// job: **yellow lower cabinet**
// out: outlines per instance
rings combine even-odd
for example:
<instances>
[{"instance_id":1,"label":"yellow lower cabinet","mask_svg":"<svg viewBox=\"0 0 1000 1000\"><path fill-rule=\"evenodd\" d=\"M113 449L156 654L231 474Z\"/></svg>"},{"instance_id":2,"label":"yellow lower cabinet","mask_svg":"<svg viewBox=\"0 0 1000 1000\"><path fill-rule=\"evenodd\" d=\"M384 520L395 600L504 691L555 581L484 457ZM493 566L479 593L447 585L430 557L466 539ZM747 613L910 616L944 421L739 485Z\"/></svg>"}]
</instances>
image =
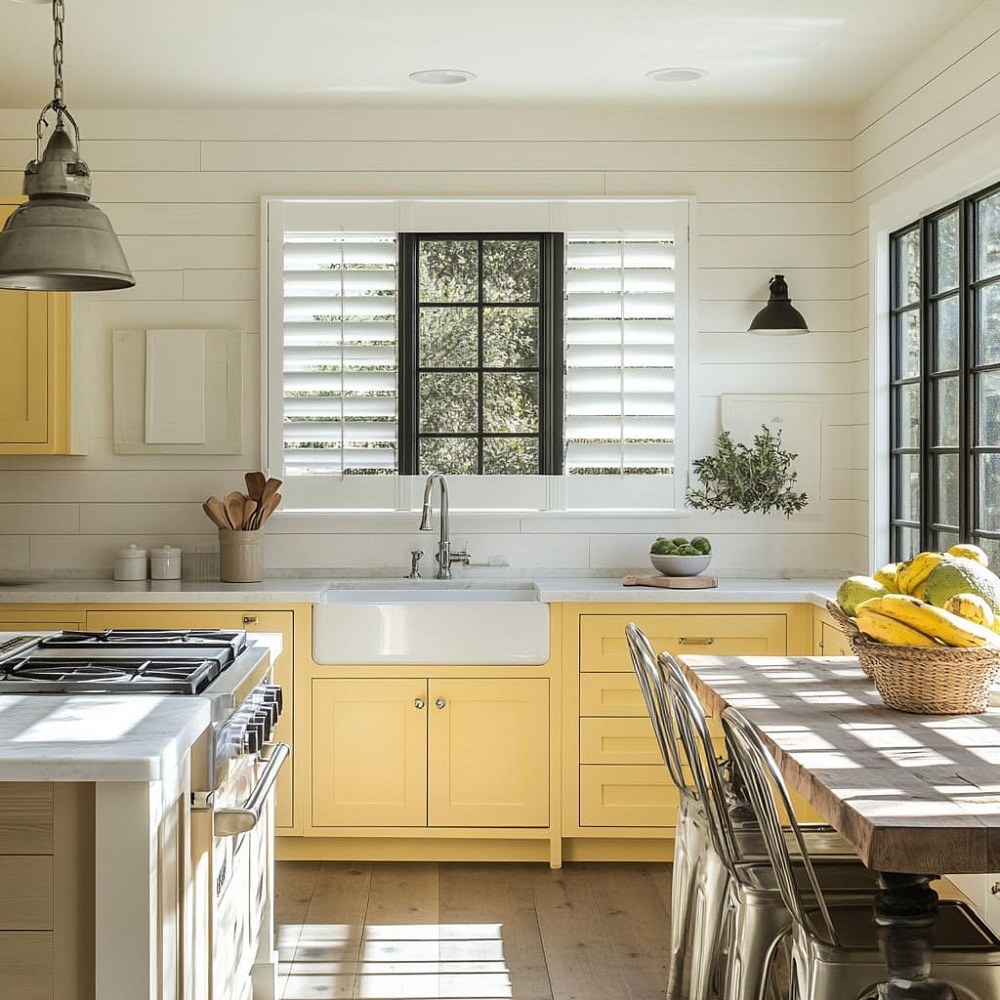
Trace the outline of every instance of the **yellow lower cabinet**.
<instances>
[{"instance_id":1,"label":"yellow lower cabinet","mask_svg":"<svg viewBox=\"0 0 1000 1000\"><path fill-rule=\"evenodd\" d=\"M426 680L314 678L311 691L312 813L312 827L365 826L422 826L426 825L427 689Z\"/></svg>"},{"instance_id":2,"label":"yellow lower cabinet","mask_svg":"<svg viewBox=\"0 0 1000 1000\"><path fill-rule=\"evenodd\" d=\"M585 827L652 827L671 828L676 825L676 814L679 801L678 792L670 780L665 767L656 765L582 765L580 769L580 826Z\"/></svg>"},{"instance_id":3,"label":"yellow lower cabinet","mask_svg":"<svg viewBox=\"0 0 1000 1000\"><path fill-rule=\"evenodd\" d=\"M430 682L428 732L428 822L430 826L465 827L546 827L549 820L549 709L547 679L498 679L435 679Z\"/></svg>"},{"instance_id":4,"label":"yellow lower cabinet","mask_svg":"<svg viewBox=\"0 0 1000 1000\"><path fill-rule=\"evenodd\" d=\"M218 610L201 605L198 609L172 608L168 610L94 609L86 611L86 629L99 630L108 628L163 629L205 628L244 629L250 632L269 632L282 634L282 651L273 664L273 679L283 690L283 708L272 739L292 744L294 705L293 674L293 612L289 610L274 611ZM275 800L275 826L278 833L293 828L295 815L293 799L295 756L293 744L293 754L279 775Z\"/></svg>"},{"instance_id":5,"label":"yellow lower cabinet","mask_svg":"<svg viewBox=\"0 0 1000 1000\"><path fill-rule=\"evenodd\" d=\"M814 654L824 656L850 656L854 654L847 637L828 612L824 609L816 608L814 619Z\"/></svg>"},{"instance_id":6,"label":"yellow lower cabinet","mask_svg":"<svg viewBox=\"0 0 1000 1000\"><path fill-rule=\"evenodd\" d=\"M363 679L315 678L312 685L312 827L545 827L549 817L549 708L547 679Z\"/></svg>"}]
</instances>

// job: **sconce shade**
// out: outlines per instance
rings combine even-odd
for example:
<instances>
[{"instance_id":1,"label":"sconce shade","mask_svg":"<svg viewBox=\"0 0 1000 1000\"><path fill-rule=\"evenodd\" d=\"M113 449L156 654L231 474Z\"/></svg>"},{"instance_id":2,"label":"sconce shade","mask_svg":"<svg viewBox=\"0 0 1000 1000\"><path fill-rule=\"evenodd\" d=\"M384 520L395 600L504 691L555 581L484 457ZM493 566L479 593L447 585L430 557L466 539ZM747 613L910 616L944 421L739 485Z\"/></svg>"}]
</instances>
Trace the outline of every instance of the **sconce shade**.
<instances>
[{"instance_id":1,"label":"sconce shade","mask_svg":"<svg viewBox=\"0 0 1000 1000\"><path fill-rule=\"evenodd\" d=\"M61 124L54 131L40 160L32 160L25 169L24 191L30 199L12 213L0 234L0 288L52 291L90 291L126 288L136 284L108 217L89 200L91 185L89 168L77 155L74 145Z\"/></svg>"},{"instance_id":2,"label":"sconce shade","mask_svg":"<svg viewBox=\"0 0 1000 1000\"><path fill-rule=\"evenodd\" d=\"M802 314L792 306L788 294L788 288L783 275L777 274L770 279L769 286L770 293L768 302L754 317L747 332L764 335L795 335L809 333L808 326Z\"/></svg>"}]
</instances>

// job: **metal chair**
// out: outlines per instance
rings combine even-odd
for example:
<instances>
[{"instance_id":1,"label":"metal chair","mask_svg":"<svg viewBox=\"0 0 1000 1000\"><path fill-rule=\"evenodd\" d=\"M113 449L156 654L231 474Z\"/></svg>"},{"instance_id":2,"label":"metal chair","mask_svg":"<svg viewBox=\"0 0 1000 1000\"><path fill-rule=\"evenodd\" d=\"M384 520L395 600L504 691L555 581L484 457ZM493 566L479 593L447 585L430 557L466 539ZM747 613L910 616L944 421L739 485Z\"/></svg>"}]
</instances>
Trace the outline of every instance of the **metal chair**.
<instances>
[{"instance_id":1,"label":"metal chair","mask_svg":"<svg viewBox=\"0 0 1000 1000\"><path fill-rule=\"evenodd\" d=\"M759 822L780 892L792 921L791 978L792 996L801 1000L846 1000L874 995L877 984L886 980L886 967L879 941L879 930L874 921L875 891L845 897L830 893L824 884L821 867L810 857L806 840L792 818L793 846L791 851L778 815L789 807L789 794L776 763L757 732L739 711L726 707L721 716L730 751L744 778L749 802ZM933 955L933 974L975 1000L991 1000L1000 994L1000 941L966 904L957 900L940 900ZM929 952L921 956L930 964Z\"/></svg>"},{"instance_id":2,"label":"metal chair","mask_svg":"<svg viewBox=\"0 0 1000 1000\"><path fill-rule=\"evenodd\" d=\"M680 998L683 985L685 949L694 914L694 892L699 868L710 849L707 830L707 820L696 790L687 780L678 748L678 735L673 724L662 675L653 649L647 638L634 623L629 623L625 630L630 655L653 728L656 741L671 779L679 792L679 806L675 834L671 889L670 946L666 1000Z\"/></svg>"},{"instance_id":3,"label":"metal chair","mask_svg":"<svg viewBox=\"0 0 1000 1000\"><path fill-rule=\"evenodd\" d=\"M696 931L693 947L690 997L695 1000L708 998L713 976L721 985L720 992L725 1000L762 1000L777 947L791 927L791 917L781 896L755 815L751 825L733 823L734 792L714 754L705 711L677 664L662 655L659 662L668 667L667 690L671 711L685 757L707 819L707 831L711 847L696 875L692 921ZM871 894L878 878L851 853L824 856L817 864L824 885L841 895ZM821 845L830 839L824 830L816 841ZM807 840L798 826L792 829Z\"/></svg>"}]
</instances>

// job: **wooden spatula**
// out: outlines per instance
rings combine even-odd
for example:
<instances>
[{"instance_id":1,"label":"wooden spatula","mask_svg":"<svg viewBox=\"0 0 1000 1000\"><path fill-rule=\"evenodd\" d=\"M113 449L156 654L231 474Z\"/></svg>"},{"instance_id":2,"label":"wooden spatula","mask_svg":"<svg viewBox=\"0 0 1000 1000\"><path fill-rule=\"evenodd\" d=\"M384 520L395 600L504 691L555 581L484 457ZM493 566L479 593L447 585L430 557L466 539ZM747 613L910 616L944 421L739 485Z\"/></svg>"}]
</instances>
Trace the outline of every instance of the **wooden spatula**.
<instances>
[{"instance_id":1,"label":"wooden spatula","mask_svg":"<svg viewBox=\"0 0 1000 1000\"><path fill-rule=\"evenodd\" d=\"M252 530L254 526L254 516L258 507L258 501L250 497L245 497L244 500L241 526L243 530Z\"/></svg>"},{"instance_id":2,"label":"wooden spatula","mask_svg":"<svg viewBox=\"0 0 1000 1000\"><path fill-rule=\"evenodd\" d=\"M203 502L203 509L207 515L219 528L226 529L231 528L223 501L215 496L211 496Z\"/></svg>"},{"instance_id":3,"label":"wooden spatula","mask_svg":"<svg viewBox=\"0 0 1000 1000\"><path fill-rule=\"evenodd\" d=\"M259 504L261 500L266 481L264 474L260 471L250 471L245 473L245 480L247 488L247 495Z\"/></svg>"},{"instance_id":4,"label":"wooden spatula","mask_svg":"<svg viewBox=\"0 0 1000 1000\"><path fill-rule=\"evenodd\" d=\"M272 492L268 499L259 507L256 513L254 521L255 527L259 529L279 504L281 499L280 493Z\"/></svg>"}]
</instances>

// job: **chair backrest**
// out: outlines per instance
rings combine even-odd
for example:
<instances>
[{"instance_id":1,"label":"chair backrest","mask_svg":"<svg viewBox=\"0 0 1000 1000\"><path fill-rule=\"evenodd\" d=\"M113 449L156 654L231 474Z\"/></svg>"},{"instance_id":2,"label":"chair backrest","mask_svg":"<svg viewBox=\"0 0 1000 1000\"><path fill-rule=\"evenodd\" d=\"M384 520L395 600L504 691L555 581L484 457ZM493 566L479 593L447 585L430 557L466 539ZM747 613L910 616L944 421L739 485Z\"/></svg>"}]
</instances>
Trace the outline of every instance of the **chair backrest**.
<instances>
[{"instance_id":1,"label":"chair backrest","mask_svg":"<svg viewBox=\"0 0 1000 1000\"><path fill-rule=\"evenodd\" d=\"M660 751L673 783L685 797L695 797L696 791L685 778L678 746L678 735L672 718L663 675L650 642L638 626L631 622L626 625L625 633L631 659Z\"/></svg>"},{"instance_id":2,"label":"chair backrest","mask_svg":"<svg viewBox=\"0 0 1000 1000\"><path fill-rule=\"evenodd\" d=\"M794 921L827 943L840 945L815 870L811 861L802 832L797 823L788 791L780 771L758 732L738 710L728 707L723 710L721 719L733 763L739 769L743 789L755 814L782 898ZM797 877L796 870L804 874L809 886L811 906L807 907L803 898L801 878ZM784 832L789 829L793 837L796 855L794 861ZM788 827L782 827L781 812L788 817Z\"/></svg>"},{"instance_id":3,"label":"chair backrest","mask_svg":"<svg viewBox=\"0 0 1000 1000\"><path fill-rule=\"evenodd\" d=\"M704 709L680 668L669 654L663 652L658 659L667 672L667 691L685 757L708 820L708 832L714 849L731 872L741 857L737 839L729 812L729 796L727 792L727 783L715 754Z\"/></svg>"}]
</instances>

